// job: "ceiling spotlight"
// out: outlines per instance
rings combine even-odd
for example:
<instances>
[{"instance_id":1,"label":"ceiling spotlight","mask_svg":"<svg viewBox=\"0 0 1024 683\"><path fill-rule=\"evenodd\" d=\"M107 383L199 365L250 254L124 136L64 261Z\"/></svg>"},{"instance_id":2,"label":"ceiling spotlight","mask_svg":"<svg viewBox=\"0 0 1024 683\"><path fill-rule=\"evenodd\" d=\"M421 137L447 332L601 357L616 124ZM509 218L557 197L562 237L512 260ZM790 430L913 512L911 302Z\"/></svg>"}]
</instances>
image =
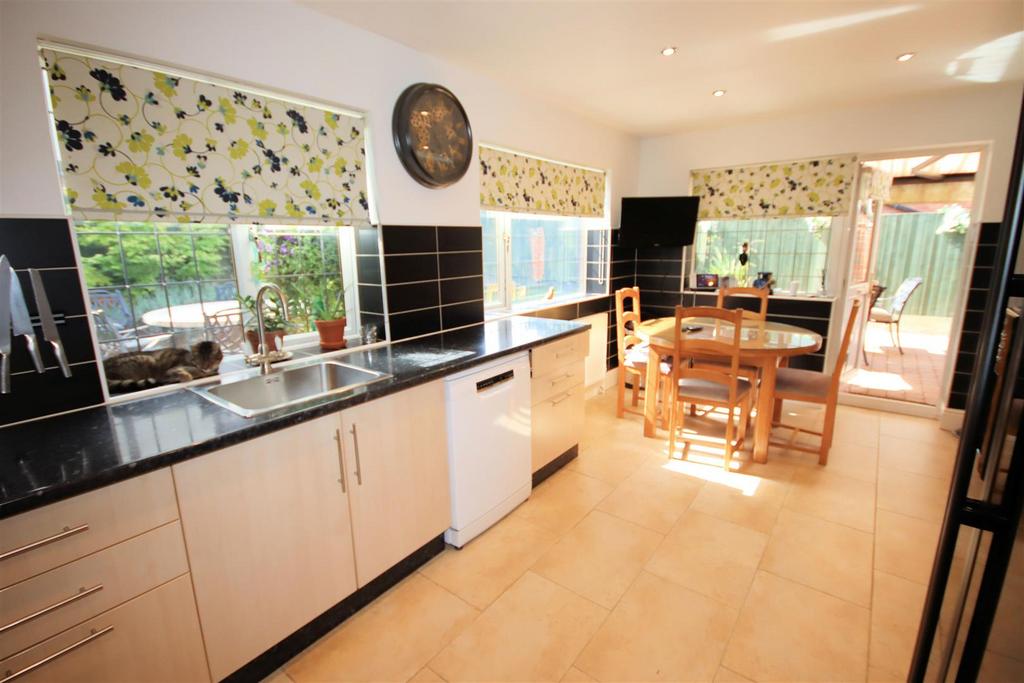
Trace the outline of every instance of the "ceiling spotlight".
<instances>
[{"instance_id":1,"label":"ceiling spotlight","mask_svg":"<svg viewBox=\"0 0 1024 683\"><path fill-rule=\"evenodd\" d=\"M725 95L727 91L720 89L718 89L712 92L713 96L717 97L721 97Z\"/></svg>"},{"instance_id":2,"label":"ceiling spotlight","mask_svg":"<svg viewBox=\"0 0 1024 683\"><path fill-rule=\"evenodd\" d=\"M418 112L422 116L429 116L430 114L431 113L427 110L422 110Z\"/></svg>"},{"instance_id":3,"label":"ceiling spotlight","mask_svg":"<svg viewBox=\"0 0 1024 683\"><path fill-rule=\"evenodd\" d=\"M916 53L909 52L901 54L896 58L898 62L906 62L910 61L914 57Z\"/></svg>"},{"instance_id":4,"label":"ceiling spotlight","mask_svg":"<svg viewBox=\"0 0 1024 683\"><path fill-rule=\"evenodd\" d=\"M661 49L661 55L666 57L671 56L675 54L677 50L677 48L673 46L669 46Z\"/></svg>"}]
</instances>

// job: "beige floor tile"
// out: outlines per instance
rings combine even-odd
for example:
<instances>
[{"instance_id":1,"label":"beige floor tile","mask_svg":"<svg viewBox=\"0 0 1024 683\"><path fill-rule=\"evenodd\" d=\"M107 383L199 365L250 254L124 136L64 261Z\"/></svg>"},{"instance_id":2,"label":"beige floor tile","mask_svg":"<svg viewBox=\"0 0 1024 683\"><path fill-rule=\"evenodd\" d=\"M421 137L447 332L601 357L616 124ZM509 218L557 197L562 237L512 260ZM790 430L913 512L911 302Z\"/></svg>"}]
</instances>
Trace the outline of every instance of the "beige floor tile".
<instances>
[{"instance_id":1,"label":"beige floor tile","mask_svg":"<svg viewBox=\"0 0 1024 683\"><path fill-rule=\"evenodd\" d=\"M416 675L409 679L409 683L443 683L444 679L428 667L423 667Z\"/></svg>"},{"instance_id":2,"label":"beige floor tile","mask_svg":"<svg viewBox=\"0 0 1024 683\"><path fill-rule=\"evenodd\" d=\"M708 480L691 504L690 509L717 517L768 534L774 526L776 517L792 484L783 478L770 478L745 473L745 470L761 474L761 470L745 464L742 472L726 473L720 468L708 468L704 466ZM784 471L792 475L798 468L794 466L768 463L770 467L763 471L773 477Z\"/></svg>"},{"instance_id":3,"label":"beige floor tile","mask_svg":"<svg viewBox=\"0 0 1024 683\"><path fill-rule=\"evenodd\" d=\"M514 511L513 515L539 525L559 535L564 533L574 526L604 498L612 491L613 487L609 484L598 479L563 469L552 476L532 492L531 497Z\"/></svg>"},{"instance_id":4,"label":"beige floor tile","mask_svg":"<svg viewBox=\"0 0 1024 683\"><path fill-rule=\"evenodd\" d=\"M622 483L598 505L597 509L635 523L663 534L668 532L700 491L703 481L671 469L667 466L653 462L642 467Z\"/></svg>"},{"instance_id":5,"label":"beige floor tile","mask_svg":"<svg viewBox=\"0 0 1024 683\"><path fill-rule=\"evenodd\" d=\"M883 467L934 477L948 482L951 478L956 452L956 443L954 439L943 445L883 434L880 438L879 451L880 458L879 465Z\"/></svg>"},{"instance_id":6,"label":"beige floor tile","mask_svg":"<svg viewBox=\"0 0 1024 683\"><path fill-rule=\"evenodd\" d=\"M405 681L415 674L452 638L472 623L479 613L474 608L422 576L414 574L323 638L293 660L287 667L287 673L297 683L312 681Z\"/></svg>"},{"instance_id":7,"label":"beige floor tile","mask_svg":"<svg viewBox=\"0 0 1024 683\"><path fill-rule=\"evenodd\" d=\"M607 616L607 610L532 572L527 572L486 610L477 620L430 662L430 668L449 681L558 681L568 670L577 656Z\"/></svg>"},{"instance_id":8,"label":"beige floor tile","mask_svg":"<svg viewBox=\"0 0 1024 683\"><path fill-rule=\"evenodd\" d=\"M706 597L643 571L622 599L602 627L576 661L576 667L601 681L710 681L717 671L722 652L736 617L736 611Z\"/></svg>"},{"instance_id":9,"label":"beige floor tile","mask_svg":"<svg viewBox=\"0 0 1024 683\"><path fill-rule=\"evenodd\" d=\"M682 517L646 565L647 571L737 608L742 605L768 540L767 535L713 516L689 510Z\"/></svg>"},{"instance_id":10,"label":"beige floor tile","mask_svg":"<svg viewBox=\"0 0 1024 683\"><path fill-rule=\"evenodd\" d=\"M928 584L938 540L940 524L881 509L877 511L875 539L875 569L923 584Z\"/></svg>"},{"instance_id":11,"label":"beige floor tile","mask_svg":"<svg viewBox=\"0 0 1024 683\"><path fill-rule=\"evenodd\" d=\"M908 672L925 598L926 586L881 572L875 572L872 604L869 664L873 670L893 674L905 681Z\"/></svg>"},{"instance_id":12,"label":"beige floor tile","mask_svg":"<svg viewBox=\"0 0 1024 683\"><path fill-rule=\"evenodd\" d=\"M645 449L639 449L622 439L583 449L576 458L569 463L566 468L604 481L614 486L618 484L628 477L642 465L650 453Z\"/></svg>"},{"instance_id":13,"label":"beige floor tile","mask_svg":"<svg viewBox=\"0 0 1024 683\"><path fill-rule=\"evenodd\" d=\"M914 440L920 443L930 443L942 446L956 443L957 439L952 433L941 429L937 420L893 413L878 412L880 428L880 434Z\"/></svg>"},{"instance_id":14,"label":"beige floor tile","mask_svg":"<svg viewBox=\"0 0 1024 683\"><path fill-rule=\"evenodd\" d=\"M713 683L753 683L751 680L737 673L720 666L713 680Z\"/></svg>"},{"instance_id":15,"label":"beige floor tile","mask_svg":"<svg viewBox=\"0 0 1024 683\"><path fill-rule=\"evenodd\" d=\"M613 607L663 540L663 535L619 518L599 511L594 511L565 535L532 566L533 571L609 609Z\"/></svg>"},{"instance_id":16,"label":"beige floor tile","mask_svg":"<svg viewBox=\"0 0 1024 683\"><path fill-rule=\"evenodd\" d=\"M573 666L566 673L561 680L564 683L591 683L597 680Z\"/></svg>"},{"instance_id":17,"label":"beige floor tile","mask_svg":"<svg viewBox=\"0 0 1024 683\"><path fill-rule=\"evenodd\" d=\"M790 509L855 528L863 531L872 532L874 527L875 493L875 486L867 482L832 473L825 469L800 468L794 476L785 506Z\"/></svg>"},{"instance_id":18,"label":"beige floor tile","mask_svg":"<svg viewBox=\"0 0 1024 683\"><path fill-rule=\"evenodd\" d=\"M887 510L935 522L941 522L949 492L949 484L943 480L880 466L878 486L878 508Z\"/></svg>"},{"instance_id":19,"label":"beige floor tile","mask_svg":"<svg viewBox=\"0 0 1024 683\"><path fill-rule=\"evenodd\" d=\"M837 412L833 435L833 443L839 443L864 446L873 448L877 448L880 429L880 420L877 412L843 410L841 409Z\"/></svg>"},{"instance_id":20,"label":"beige floor tile","mask_svg":"<svg viewBox=\"0 0 1024 683\"><path fill-rule=\"evenodd\" d=\"M869 610L766 572L758 572L725 653L722 665L754 680L777 681L862 681L866 677L869 628Z\"/></svg>"},{"instance_id":21,"label":"beige floor tile","mask_svg":"<svg viewBox=\"0 0 1024 683\"><path fill-rule=\"evenodd\" d=\"M292 680L283 669L282 669L275 672L265 679L264 679L263 683L292 683Z\"/></svg>"},{"instance_id":22,"label":"beige floor tile","mask_svg":"<svg viewBox=\"0 0 1024 683\"><path fill-rule=\"evenodd\" d=\"M906 683L906 678L885 670L869 666L867 678L867 683Z\"/></svg>"},{"instance_id":23,"label":"beige floor tile","mask_svg":"<svg viewBox=\"0 0 1024 683\"><path fill-rule=\"evenodd\" d=\"M877 448L855 444L843 443L833 443L830 449L826 470L833 473L872 483L876 482L879 461ZM818 466L816 461L813 466Z\"/></svg>"},{"instance_id":24,"label":"beige floor tile","mask_svg":"<svg viewBox=\"0 0 1024 683\"><path fill-rule=\"evenodd\" d=\"M424 575L477 608L484 609L512 584L541 556L553 545L558 538L555 533L524 519L510 515L483 534L474 539L460 550L448 548L420 570Z\"/></svg>"},{"instance_id":25,"label":"beige floor tile","mask_svg":"<svg viewBox=\"0 0 1024 683\"><path fill-rule=\"evenodd\" d=\"M873 534L783 508L780 513L759 568L865 607L870 607L871 597L873 546Z\"/></svg>"},{"instance_id":26,"label":"beige floor tile","mask_svg":"<svg viewBox=\"0 0 1024 683\"><path fill-rule=\"evenodd\" d=\"M979 674L977 679L978 683L1018 683L1024 680L1024 659L1010 658L987 649L981 663Z\"/></svg>"}]
</instances>

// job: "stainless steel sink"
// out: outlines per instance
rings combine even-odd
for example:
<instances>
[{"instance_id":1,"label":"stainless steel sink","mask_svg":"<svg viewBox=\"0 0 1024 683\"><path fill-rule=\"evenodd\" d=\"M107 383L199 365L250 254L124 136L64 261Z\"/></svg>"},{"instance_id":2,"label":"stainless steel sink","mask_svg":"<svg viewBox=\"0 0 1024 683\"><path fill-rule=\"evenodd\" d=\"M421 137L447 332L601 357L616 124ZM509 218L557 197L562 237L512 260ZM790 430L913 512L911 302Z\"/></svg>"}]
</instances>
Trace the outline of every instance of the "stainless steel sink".
<instances>
[{"instance_id":1,"label":"stainless steel sink","mask_svg":"<svg viewBox=\"0 0 1024 683\"><path fill-rule=\"evenodd\" d=\"M265 375L259 375L233 382L206 387L194 387L190 390L207 399L244 417L250 417L326 396L352 390L391 377L391 375L338 362L329 361L311 365L284 369Z\"/></svg>"}]
</instances>

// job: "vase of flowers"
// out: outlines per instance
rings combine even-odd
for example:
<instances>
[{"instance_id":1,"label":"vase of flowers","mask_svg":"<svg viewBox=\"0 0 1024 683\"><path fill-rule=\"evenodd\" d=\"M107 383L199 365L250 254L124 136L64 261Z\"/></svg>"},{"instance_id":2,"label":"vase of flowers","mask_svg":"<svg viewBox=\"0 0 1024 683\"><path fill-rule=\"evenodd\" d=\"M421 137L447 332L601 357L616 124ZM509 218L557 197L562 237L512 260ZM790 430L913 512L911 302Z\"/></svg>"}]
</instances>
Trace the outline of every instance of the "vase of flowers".
<instances>
[{"instance_id":1,"label":"vase of flowers","mask_svg":"<svg viewBox=\"0 0 1024 683\"><path fill-rule=\"evenodd\" d=\"M312 315L320 338L320 345L323 350L338 350L346 347L345 330L347 321L344 296L345 290L334 281L328 281L324 287L324 291L313 297L311 308Z\"/></svg>"}]
</instances>

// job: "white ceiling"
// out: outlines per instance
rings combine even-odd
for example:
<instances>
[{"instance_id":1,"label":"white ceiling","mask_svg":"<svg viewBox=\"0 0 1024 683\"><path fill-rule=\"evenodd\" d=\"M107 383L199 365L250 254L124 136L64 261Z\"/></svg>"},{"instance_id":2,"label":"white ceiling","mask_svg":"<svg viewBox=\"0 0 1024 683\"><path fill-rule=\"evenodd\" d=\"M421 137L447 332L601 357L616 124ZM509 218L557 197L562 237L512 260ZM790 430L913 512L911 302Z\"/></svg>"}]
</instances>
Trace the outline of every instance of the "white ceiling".
<instances>
[{"instance_id":1,"label":"white ceiling","mask_svg":"<svg viewBox=\"0 0 1024 683\"><path fill-rule=\"evenodd\" d=\"M650 135L793 111L806 111L917 93L1024 79L1024 2L986 0L889 2L777 1L633 2L419 1L351 2L343 0L298 0L318 11L481 73L623 131ZM661 57L660 49L670 45L679 48L675 57ZM916 51L916 59L897 64L896 55ZM728 93L716 99L710 93L719 87Z\"/></svg>"}]
</instances>

